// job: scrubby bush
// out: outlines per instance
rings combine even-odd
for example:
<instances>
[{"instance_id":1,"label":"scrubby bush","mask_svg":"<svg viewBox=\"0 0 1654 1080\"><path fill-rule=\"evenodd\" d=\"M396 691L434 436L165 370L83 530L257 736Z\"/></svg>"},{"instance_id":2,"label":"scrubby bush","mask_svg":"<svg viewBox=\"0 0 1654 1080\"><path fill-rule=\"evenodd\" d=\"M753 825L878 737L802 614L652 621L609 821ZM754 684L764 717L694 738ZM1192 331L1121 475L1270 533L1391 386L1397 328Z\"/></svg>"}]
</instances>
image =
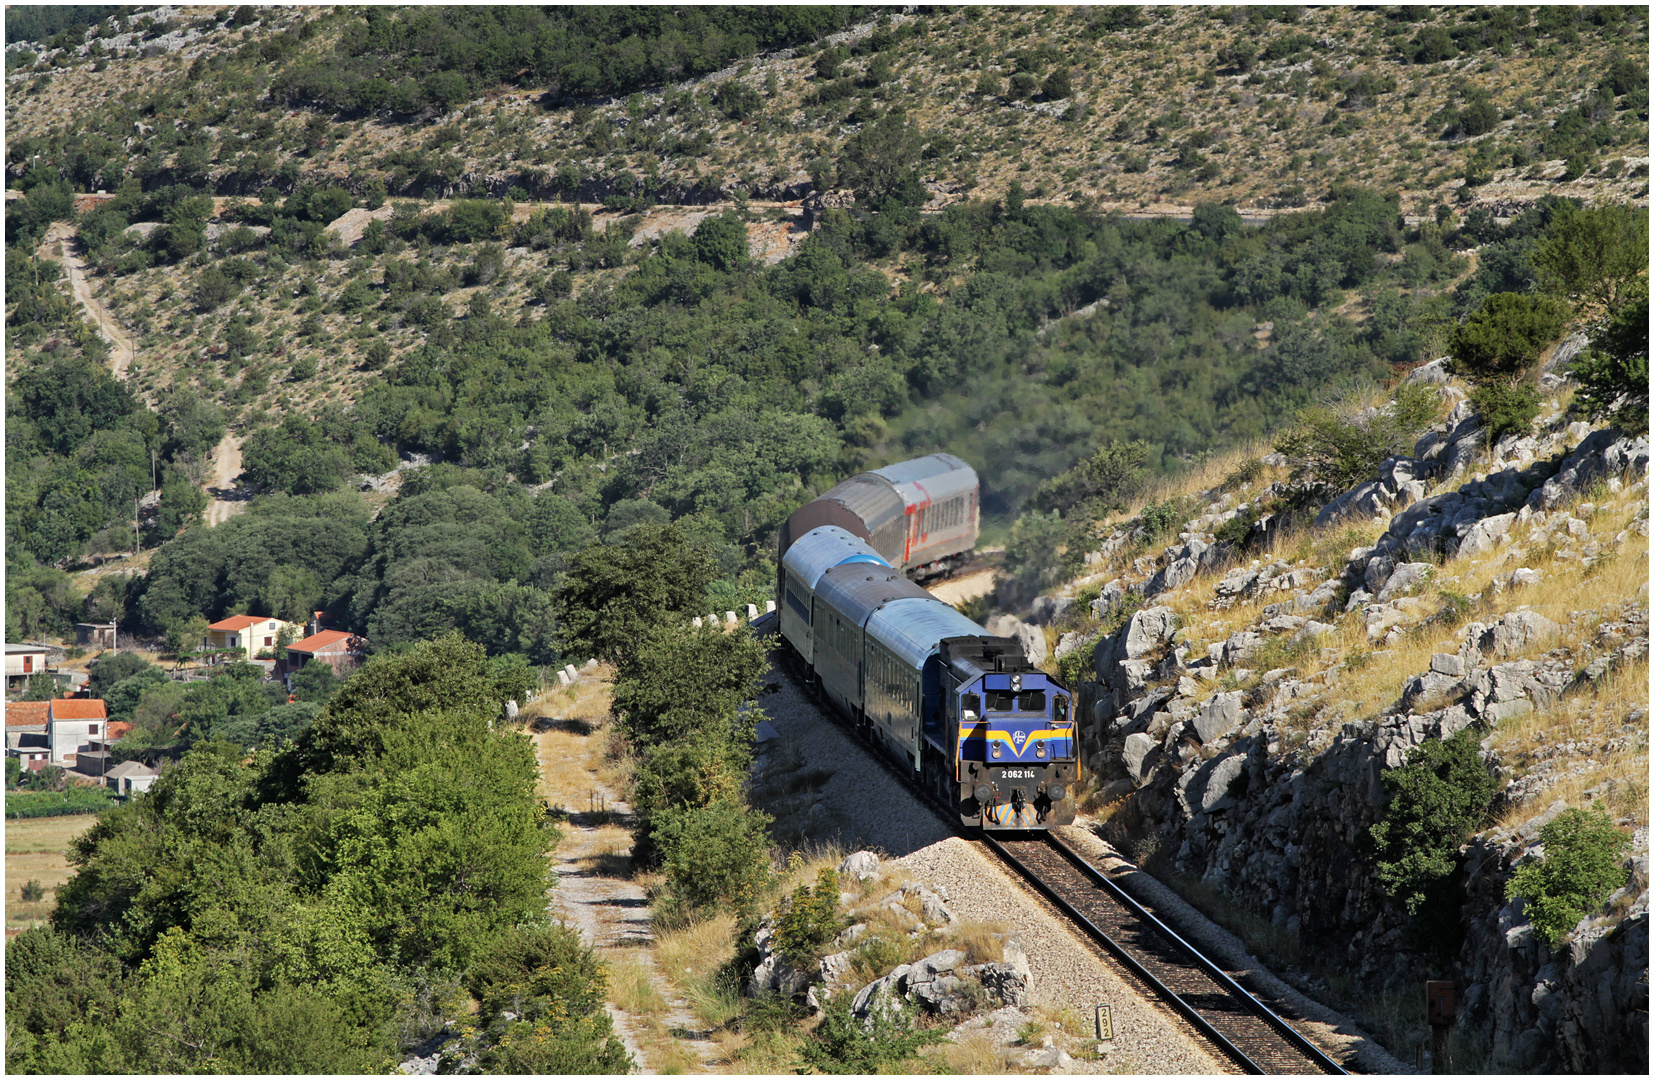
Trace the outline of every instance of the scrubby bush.
<instances>
[{"instance_id":1,"label":"scrubby bush","mask_svg":"<svg viewBox=\"0 0 1654 1080\"><path fill-rule=\"evenodd\" d=\"M905 1002L891 1008L875 1008L865 1025L851 1014L852 994L836 994L827 1006L821 1024L801 1049L800 1071L811 1070L826 1074L851 1075L906 1071L903 1067L921 1048L941 1042L946 1032L943 1028L914 1028L914 1008Z\"/></svg>"},{"instance_id":2,"label":"scrubby bush","mask_svg":"<svg viewBox=\"0 0 1654 1080\"><path fill-rule=\"evenodd\" d=\"M1417 438L1440 414L1440 399L1431 387L1405 382L1395 388L1388 404L1365 414L1346 406L1313 406L1298 413L1298 425L1278 437L1274 447L1292 462L1294 478L1320 485L1326 490L1341 491L1369 478L1386 458L1408 454Z\"/></svg>"},{"instance_id":3,"label":"scrubby bush","mask_svg":"<svg viewBox=\"0 0 1654 1080\"><path fill-rule=\"evenodd\" d=\"M1390 799L1380 819L1369 830L1377 879L1388 895L1415 918L1415 928L1428 944L1449 944L1456 935L1458 903L1451 890L1451 879L1458 866L1458 849L1472 832L1482 825L1497 786L1480 756L1479 733L1467 728L1448 739L1431 739L1410 751L1406 765L1384 772L1382 780Z\"/></svg>"},{"instance_id":4,"label":"scrubby bush","mask_svg":"<svg viewBox=\"0 0 1654 1080\"><path fill-rule=\"evenodd\" d=\"M1487 426L1489 442L1495 442L1506 434L1525 434L1531 429L1532 422L1539 413L1544 398L1538 388L1529 382L1495 381L1473 385L1469 395L1469 402Z\"/></svg>"},{"instance_id":5,"label":"scrubby bush","mask_svg":"<svg viewBox=\"0 0 1654 1080\"><path fill-rule=\"evenodd\" d=\"M1584 809L1569 808L1540 830L1542 857L1523 859L1507 884L1507 897L1523 899L1525 912L1536 930L1553 948L1590 911L1628 880L1629 872L1619 857L1628 840L1599 805Z\"/></svg>"},{"instance_id":6,"label":"scrubby bush","mask_svg":"<svg viewBox=\"0 0 1654 1080\"><path fill-rule=\"evenodd\" d=\"M1478 383L1519 378L1529 371L1545 347L1559 338L1571 315L1566 303L1550 297L1518 293L1498 293L1488 297L1481 307L1462 324L1454 328L1449 340L1450 370Z\"/></svg>"},{"instance_id":7,"label":"scrubby bush","mask_svg":"<svg viewBox=\"0 0 1654 1080\"><path fill-rule=\"evenodd\" d=\"M804 885L795 889L775 923L774 936L779 951L794 964L805 965L816 959L820 952L846 925L839 903L840 885L837 870L825 866L818 873L815 887Z\"/></svg>"}]
</instances>

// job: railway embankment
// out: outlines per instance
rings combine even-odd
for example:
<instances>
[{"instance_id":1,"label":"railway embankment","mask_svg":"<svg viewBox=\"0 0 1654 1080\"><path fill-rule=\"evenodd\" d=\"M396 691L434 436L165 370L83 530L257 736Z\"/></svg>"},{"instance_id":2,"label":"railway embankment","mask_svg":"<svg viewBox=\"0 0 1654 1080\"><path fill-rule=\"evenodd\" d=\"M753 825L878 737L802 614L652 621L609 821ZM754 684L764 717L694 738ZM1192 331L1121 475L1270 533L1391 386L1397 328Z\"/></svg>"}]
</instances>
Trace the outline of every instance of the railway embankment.
<instances>
[{"instance_id":1,"label":"railway embankment","mask_svg":"<svg viewBox=\"0 0 1654 1080\"><path fill-rule=\"evenodd\" d=\"M1080 685L1084 761L1094 780L1089 829L1228 925L1305 991L1355 1012L1402 1059L1414 1062L1429 1043L1422 980L1453 980L1457 996L1452 1066L1468 1071L1627 1071L1647 1062L1648 439L1582 423L1568 413L1566 388L1549 376L1552 398L1532 431L1493 442L1438 363L1414 375L1442 397L1442 419L1418 440L1414 455L1386 460L1378 477L1331 500L1293 529L1269 514L1298 490L1281 455L1238 461L1221 482L1158 505L1182 511L1157 543L1149 514L1121 525L1088 557L1084 575L1034 602L1025 617L1052 638L1057 661ZM1586 823L1597 824L1598 887L1561 902L1566 888L1533 884L1580 851Z\"/></svg>"}]
</instances>

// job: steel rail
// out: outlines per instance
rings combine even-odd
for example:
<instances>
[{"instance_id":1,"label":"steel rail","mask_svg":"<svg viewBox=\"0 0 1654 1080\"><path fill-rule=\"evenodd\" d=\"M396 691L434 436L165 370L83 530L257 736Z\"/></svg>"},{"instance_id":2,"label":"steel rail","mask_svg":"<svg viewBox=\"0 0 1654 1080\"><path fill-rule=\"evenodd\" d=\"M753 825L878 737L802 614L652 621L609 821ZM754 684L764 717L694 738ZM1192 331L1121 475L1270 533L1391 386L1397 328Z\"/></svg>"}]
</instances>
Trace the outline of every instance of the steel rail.
<instances>
[{"instance_id":1,"label":"steel rail","mask_svg":"<svg viewBox=\"0 0 1654 1080\"><path fill-rule=\"evenodd\" d=\"M1235 979L1188 942L1168 925L1146 909L1121 886L1113 881L1057 837L1048 835L1047 841L1099 887L1187 954L1203 971L1230 992L1251 1003L1258 1015L1273 1027L1280 1035L1319 1067L1335 1075L1348 1074L1337 1062L1290 1025L1273 1009L1239 984Z\"/></svg>"},{"instance_id":2,"label":"steel rail","mask_svg":"<svg viewBox=\"0 0 1654 1080\"><path fill-rule=\"evenodd\" d=\"M865 749L874 762L906 789L919 796L919 801L955 833L965 839L979 839L1042 896L1079 927L1194 1027L1196 1031L1250 1074L1263 1075L1268 1071L1242 1051L1193 1005L1153 973L1125 947L1100 928L1011 853L993 833L966 831L929 790L913 787L905 773L810 690L791 661L790 650L782 647L775 667L795 682L804 698ZM1200 971L1270 1026L1295 1050L1329 1074L1346 1075L1346 1070L1303 1036L1184 939L1056 837L1047 834L1037 836L1113 900L1193 961ZM776 632L776 613L767 613L752 625L762 638Z\"/></svg>"},{"instance_id":3,"label":"steel rail","mask_svg":"<svg viewBox=\"0 0 1654 1080\"><path fill-rule=\"evenodd\" d=\"M1197 1010L1151 972L1128 950L1090 920L1005 847L997 838L985 833L981 836L984 844L1040 894L1060 910L1066 918L1080 926L1087 934L1176 1011L1202 1035L1235 1061L1249 1074L1261 1075L1266 1072L1219 1031Z\"/></svg>"},{"instance_id":4,"label":"steel rail","mask_svg":"<svg viewBox=\"0 0 1654 1080\"><path fill-rule=\"evenodd\" d=\"M1047 835L1028 840L1044 844L1130 915L1163 940L1253 1016L1265 1022L1291 1049L1328 1074L1345 1075L1346 1069L1294 1029L1270 1007L1246 989L1172 929L1055 836ZM1226 1054L1250 1073L1261 1074L1268 1072L1215 1027L1197 1008L1147 968L1129 949L1099 927L1005 845L999 838L983 833L984 843L1043 895L1156 992Z\"/></svg>"}]
</instances>

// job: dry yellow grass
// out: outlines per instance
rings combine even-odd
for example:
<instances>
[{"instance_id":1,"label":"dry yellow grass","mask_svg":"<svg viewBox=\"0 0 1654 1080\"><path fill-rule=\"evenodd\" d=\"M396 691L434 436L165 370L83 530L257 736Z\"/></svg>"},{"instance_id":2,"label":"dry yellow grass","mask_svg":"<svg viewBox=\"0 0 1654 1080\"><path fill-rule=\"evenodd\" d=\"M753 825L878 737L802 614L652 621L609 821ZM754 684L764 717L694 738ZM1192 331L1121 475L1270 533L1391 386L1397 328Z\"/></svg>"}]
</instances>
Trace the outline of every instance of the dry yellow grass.
<instances>
[{"instance_id":1,"label":"dry yellow grass","mask_svg":"<svg viewBox=\"0 0 1654 1080\"><path fill-rule=\"evenodd\" d=\"M985 1032L974 1031L963 1034L955 1041L940 1044L928 1053L927 1057L940 1060L951 1073L973 1075L995 1075L1015 1072L1012 1062L1015 1054L998 1045Z\"/></svg>"},{"instance_id":2,"label":"dry yellow grass","mask_svg":"<svg viewBox=\"0 0 1654 1080\"><path fill-rule=\"evenodd\" d=\"M5 826L5 912L7 929L25 929L43 922L48 917L55 902L53 896L56 889L70 879L76 870L67 862L68 844L96 821L95 815L71 815L62 817L8 821ZM46 899L27 903L21 896L22 884L37 879L46 890Z\"/></svg>"}]
</instances>

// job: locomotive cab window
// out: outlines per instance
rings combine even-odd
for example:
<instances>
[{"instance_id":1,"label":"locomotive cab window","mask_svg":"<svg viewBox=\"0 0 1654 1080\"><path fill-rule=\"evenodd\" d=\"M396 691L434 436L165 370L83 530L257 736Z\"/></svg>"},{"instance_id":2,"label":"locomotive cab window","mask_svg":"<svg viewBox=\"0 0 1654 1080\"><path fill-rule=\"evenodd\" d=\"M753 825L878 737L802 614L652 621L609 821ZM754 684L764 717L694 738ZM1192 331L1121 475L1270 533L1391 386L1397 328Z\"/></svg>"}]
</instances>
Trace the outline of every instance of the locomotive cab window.
<instances>
[{"instance_id":1,"label":"locomotive cab window","mask_svg":"<svg viewBox=\"0 0 1654 1080\"><path fill-rule=\"evenodd\" d=\"M1017 695L1017 710L1021 712L1043 712L1046 704L1046 695L1044 690L1026 690Z\"/></svg>"},{"instance_id":2,"label":"locomotive cab window","mask_svg":"<svg viewBox=\"0 0 1654 1080\"><path fill-rule=\"evenodd\" d=\"M1053 704L1054 716L1054 720L1058 723L1062 723L1068 721L1068 715L1069 701L1067 696L1059 694L1055 695Z\"/></svg>"},{"instance_id":3,"label":"locomotive cab window","mask_svg":"<svg viewBox=\"0 0 1654 1080\"><path fill-rule=\"evenodd\" d=\"M1015 709L1015 695L1009 690L997 690L987 689L985 693L987 709L993 712L1009 712Z\"/></svg>"},{"instance_id":4,"label":"locomotive cab window","mask_svg":"<svg viewBox=\"0 0 1654 1080\"><path fill-rule=\"evenodd\" d=\"M961 717L980 718L982 714L982 702L977 694L964 694L961 698Z\"/></svg>"}]
</instances>

